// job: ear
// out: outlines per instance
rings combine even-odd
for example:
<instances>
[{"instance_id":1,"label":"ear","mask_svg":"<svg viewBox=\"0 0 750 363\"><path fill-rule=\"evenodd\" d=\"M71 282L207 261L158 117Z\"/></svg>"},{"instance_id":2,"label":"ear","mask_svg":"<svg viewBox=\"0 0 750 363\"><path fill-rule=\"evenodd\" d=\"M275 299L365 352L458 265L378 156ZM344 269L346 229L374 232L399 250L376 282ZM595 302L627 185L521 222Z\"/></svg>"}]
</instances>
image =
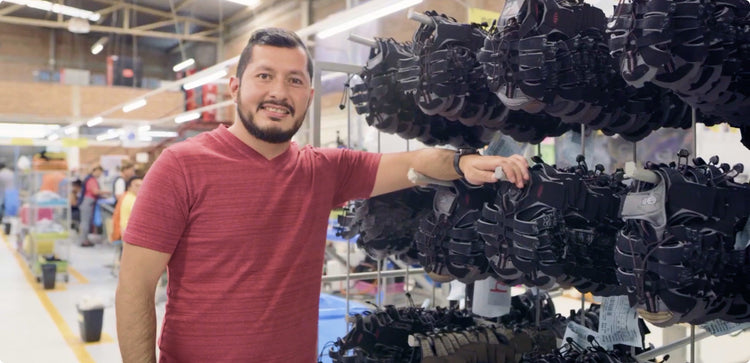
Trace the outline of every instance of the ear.
<instances>
[{"instance_id":1,"label":"ear","mask_svg":"<svg viewBox=\"0 0 750 363\"><path fill-rule=\"evenodd\" d=\"M229 82L229 88L232 98L235 103L237 103L237 96L239 91L240 83L238 78L234 76L231 76Z\"/></svg>"},{"instance_id":2,"label":"ear","mask_svg":"<svg viewBox=\"0 0 750 363\"><path fill-rule=\"evenodd\" d=\"M314 92L315 90L311 88L310 91L309 97L307 105L308 110L310 106L312 101L313 101Z\"/></svg>"}]
</instances>

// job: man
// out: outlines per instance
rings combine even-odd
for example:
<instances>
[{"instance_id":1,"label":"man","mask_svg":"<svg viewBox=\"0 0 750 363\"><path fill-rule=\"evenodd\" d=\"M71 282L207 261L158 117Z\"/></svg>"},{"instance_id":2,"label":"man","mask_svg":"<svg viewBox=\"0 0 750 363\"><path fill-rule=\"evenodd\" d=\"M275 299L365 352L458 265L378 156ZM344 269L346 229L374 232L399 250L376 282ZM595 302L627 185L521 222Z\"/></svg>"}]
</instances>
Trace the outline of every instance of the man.
<instances>
[{"instance_id":1,"label":"man","mask_svg":"<svg viewBox=\"0 0 750 363\"><path fill-rule=\"evenodd\" d=\"M377 195L412 186L406 175L410 167L430 177L445 180L460 178L453 166L455 152L438 148L384 155L341 149L318 149L289 142L302 123L314 94L311 86L312 62L304 45L294 33L279 29L262 29L253 33L240 58L236 76L230 79L230 91L237 105L238 122L192 138L165 150L147 173L126 231L116 302L118 339L124 362L155 362L155 325L154 290L163 269L168 267L168 300L159 345L161 362L313 362L316 356L318 303L327 223L331 208L351 199ZM459 168L471 183L495 182L494 169L501 165L510 180L521 186L528 177L527 162L520 156L509 157L468 155L459 158Z\"/></svg>"},{"instance_id":2,"label":"man","mask_svg":"<svg viewBox=\"0 0 750 363\"><path fill-rule=\"evenodd\" d=\"M79 236L80 246L85 247L91 247L95 244L88 240L88 235L91 231L97 199L109 195L109 192L100 189L98 178L103 174L103 169L101 165L95 164L92 168L90 173L86 176L82 182L82 187L81 194L78 200L78 206L80 215Z\"/></svg>"},{"instance_id":3,"label":"man","mask_svg":"<svg viewBox=\"0 0 750 363\"><path fill-rule=\"evenodd\" d=\"M126 194L126 182L135 176L135 164L129 160L122 160L120 167L120 173L117 177L113 182L113 186L112 190L115 197L115 203Z\"/></svg>"},{"instance_id":4,"label":"man","mask_svg":"<svg viewBox=\"0 0 750 363\"><path fill-rule=\"evenodd\" d=\"M5 210L5 194L7 190L14 188L14 175L12 171L6 167L5 163L0 160L0 221L3 218Z\"/></svg>"}]
</instances>

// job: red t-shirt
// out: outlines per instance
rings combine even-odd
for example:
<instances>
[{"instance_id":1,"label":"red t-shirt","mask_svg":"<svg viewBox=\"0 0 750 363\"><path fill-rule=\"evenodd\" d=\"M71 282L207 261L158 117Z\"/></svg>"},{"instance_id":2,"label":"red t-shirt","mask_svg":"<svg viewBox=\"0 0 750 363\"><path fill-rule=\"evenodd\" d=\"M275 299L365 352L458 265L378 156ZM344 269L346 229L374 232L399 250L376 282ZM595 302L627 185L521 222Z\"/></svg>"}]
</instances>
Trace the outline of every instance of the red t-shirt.
<instances>
[{"instance_id":1,"label":"red t-shirt","mask_svg":"<svg viewBox=\"0 0 750 363\"><path fill-rule=\"evenodd\" d=\"M332 207L350 199L368 197L372 192L380 154L338 149L300 148L293 142L287 151L272 160L266 159L234 136L224 126L174 145L164 151L147 174L134 207L124 239L128 243L172 254L168 267L168 300L159 345L161 362L313 362L316 357L318 307L327 223Z\"/></svg>"},{"instance_id":2,"label":"red t-shirt","mask_svg":"<svg viewBox=\"0 0 750 363\"><path fill-rule=\"evenodd\" d=\"M92 176L86 181L85 189L86 188L84 196L93 199L98 199L97 195L99 191L99 184L96 178Z\"/></svg>"}]
</instances>

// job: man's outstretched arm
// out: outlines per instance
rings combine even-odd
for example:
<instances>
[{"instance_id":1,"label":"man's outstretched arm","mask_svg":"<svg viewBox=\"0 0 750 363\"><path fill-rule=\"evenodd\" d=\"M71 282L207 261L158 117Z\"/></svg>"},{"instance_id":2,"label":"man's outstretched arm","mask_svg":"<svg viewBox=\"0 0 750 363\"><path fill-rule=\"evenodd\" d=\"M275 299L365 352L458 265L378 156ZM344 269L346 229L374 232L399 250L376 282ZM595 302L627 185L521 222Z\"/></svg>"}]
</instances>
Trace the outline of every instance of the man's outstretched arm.
<instances>
[{"instance_id":1,"label":"man's outstretched arm","mask_svg":"<svg viewBox=\"0 0 750 363\"><path fill-rule=\"evenodd\" d=\"M448 149L427 148L409 152L383 154L377 171L375 183L371 197L414 186L407 178L407 172L411 168L420 173L439 180L454 180L460 177L454 168L453 163L456 152ZM509 181L521 188L528 179L528 165L525 159L519 155L513 155L509 157L472 155L465 155L460 158L459 167L469 183L478 185L497 181L494 175L495 168L501 167Z\"/></svg>"}]
</instances>

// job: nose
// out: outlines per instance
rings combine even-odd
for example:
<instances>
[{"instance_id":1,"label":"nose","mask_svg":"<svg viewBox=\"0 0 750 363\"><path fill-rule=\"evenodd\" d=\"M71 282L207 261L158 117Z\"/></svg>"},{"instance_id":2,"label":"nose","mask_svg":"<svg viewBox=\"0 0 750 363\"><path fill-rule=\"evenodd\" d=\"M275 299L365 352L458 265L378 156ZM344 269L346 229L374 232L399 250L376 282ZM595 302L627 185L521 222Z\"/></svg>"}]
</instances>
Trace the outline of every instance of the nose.
<instances>
[{"instance_id":1,"label":"nose","mask_svg":"<svg viewBox=\"0 0 750 363\"><path fill-rule=\"evenodd\" d=\"M288 93L288 86L284 79L280 77L276 77L271 83L269 89L269 97L273 99L282 100L286 100Z\"/></svg>"}]
</instances>

